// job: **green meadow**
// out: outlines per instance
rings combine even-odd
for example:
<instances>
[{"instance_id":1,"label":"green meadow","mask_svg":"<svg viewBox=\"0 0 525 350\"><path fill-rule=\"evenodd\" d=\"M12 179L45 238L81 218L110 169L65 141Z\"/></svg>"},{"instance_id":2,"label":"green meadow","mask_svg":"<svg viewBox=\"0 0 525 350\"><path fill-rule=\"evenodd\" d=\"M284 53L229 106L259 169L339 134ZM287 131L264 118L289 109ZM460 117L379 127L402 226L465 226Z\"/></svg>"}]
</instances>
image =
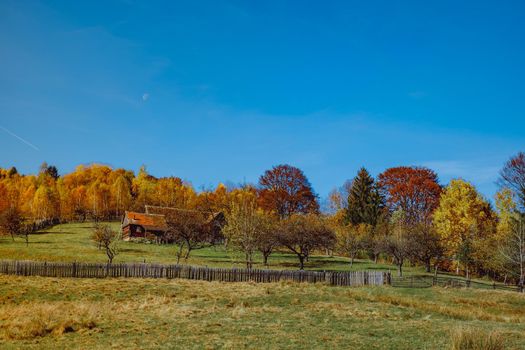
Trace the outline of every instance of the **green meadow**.
<instances>
[{"instance_id":1,"label":"green meadow","mask_svg":"<svg viewBox=\"0 0 525 350\"><path fill-rule=\"evenodd\" d=\"M97 245L91 240L91 236L94 223L80 223L60 224L30 236L28 246L23 239L17 237L14 242L9 236L0 236L0 259L52 261L59 261L106 262L107 258L103 250L98 249ZM119 253L115 259L114 263L123 262L176 263L177 246L172 245L161 245L121 241L119 247ZM196 265L222 267L244 267L243 254L221 246L212 246L192 251L187 261L181 259L181 263ZM350 271L349 259L343 257L331 256L323 254L314 254L306 264L305 269L312 270L339 271ZM276 252L270 256L268 269L298 269L298 261L295 255L283 251ZM352 270L390 270L395 271L395 266L383 263L374 264L371 260L357 260L353 263ZM407 265L406 269L407 273L422 273L423 269L419 267L412 268ZM255 268L266 268L262 263L262 256L257 254ZM110 225L116 230L120 229L120 223L113 221Z\"/></svg>"}]
</instances>

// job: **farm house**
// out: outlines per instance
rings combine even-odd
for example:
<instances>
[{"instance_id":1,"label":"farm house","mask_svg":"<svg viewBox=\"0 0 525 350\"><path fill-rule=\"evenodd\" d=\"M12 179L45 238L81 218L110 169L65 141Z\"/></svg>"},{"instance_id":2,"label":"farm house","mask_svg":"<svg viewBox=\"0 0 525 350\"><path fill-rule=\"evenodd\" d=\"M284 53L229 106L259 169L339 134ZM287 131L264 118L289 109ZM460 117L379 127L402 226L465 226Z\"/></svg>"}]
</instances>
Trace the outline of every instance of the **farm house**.
<instances>
[{"instance_id":1,"label":"farm house","mask_svg":"<svg viewBox=\"0 0 525 350\"><path fill-rule=\"evenodd\" d=\"M164 215L156 214L142 213L126 211L122 221L122 238L125 240L129 240L135 238L141 238L156 239L163 236L168 231L168 226Z\"/></svg>"}]
</instances>

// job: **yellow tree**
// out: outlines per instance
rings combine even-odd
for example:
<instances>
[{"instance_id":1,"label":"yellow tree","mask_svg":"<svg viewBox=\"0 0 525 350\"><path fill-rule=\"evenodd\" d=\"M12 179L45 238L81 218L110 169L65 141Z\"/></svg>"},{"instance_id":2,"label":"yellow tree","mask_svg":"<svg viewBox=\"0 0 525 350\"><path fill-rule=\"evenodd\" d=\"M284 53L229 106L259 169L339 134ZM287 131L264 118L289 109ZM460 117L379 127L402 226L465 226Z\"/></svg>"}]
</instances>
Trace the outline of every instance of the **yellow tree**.
<instances>
[{"instance_id":1,"label":"yellow tree","mask_svg":"<svg viewBox=\"0 0 525 350\"><path fill-rule=\"evenodd\" d=\"M512 220L515 216L517 209L517 205L513 198L514 196L512 191L508 188L504 188L495 194L495 199L496 207L498 211L498 216L499 218L497 226L497 234L498 238L505 237L511 230Z\"/></svg>"},{"instance_id":2,"label":"yellow tree","mask_svg":"<svg viewBox=\"0 0 525 350\"><path fill-rule=\"evenodd\" d=\"M114 214L118 216L122 214L124 210L130 208L132 202L131 189L131 184L129 180L125 176L121 174L114 180L111 186L111 206L113 210Z\"/></svg>"},{"instance_id":3,"label":"yellow tree","mask_svg":"<svg viewBox=\"0 0 525 350\"><path fill-rule=\"evenodd\" d=\"M502 188L495 196L499 219L497 227L497 239L499 255L498 263L506 279L508 274L517 279L519 284L522 288L525 281L525 217L518 209L518 205L514 200L514 193L509 188Z\"/></svg>"},{"instance_id":4,"label":"yellow tree","mask_svg":"<svg viewBox=\"0 0 525 350\"><path fill-rule=\"evenodd\" d=\"M227 240L229 245L239 248L245 255L246 268L252 268L253 262L253 255L257 249L260 231L260 222L258 214L256 197L253 193L246 191L239 191L233 197L229 209L226 213L226 224L222 231Z\"/></svg>"},{"instance_id":5,"label":"yellow tree","mask_svg":"<svg viewBox=\"0 0 525 350\"><path fill-rule=\"evenodd\" d=\"M473 185L461 179L457 179L451 181L442 194L440 200L438 207L434 213L433 222L437 232L440 236L444 245L447 254L455 260L456 264L457 273L459 273L459 264L463 265L468 276L470 267L474 262L477 253L484 253L478 250L476 253L475 248L483 247L481 242L493 237L495 230L495 219L494 214L488 202L484 200Z\"/></svg>"},{"instance_id":6,"label":"yellow tree","mask_svg":"<svg viewBox=\"0 0 525 350\"><path fill-rule=\"evenodd\" d=\"M58 194L55 188L49 186L45 184L41 184L36 191L33 199L33 203L32 207L33 211L33 216L38 220L48 220L56 218L59 216L59 201Z\"/></svg>"},{"instance_id":7,"label":"yellow tree","mask_svg":"<svg viewBox=\"0 0 525 350\"><path fill-rule=\"evenodd\" d=\"M157 180L156 178L148 174L145 166L142 166L139 171L138 175L133 179L132 184L132 188L135 199L134 211L135 210L141 211L144 210L145 205L154 205L158 203L155 199Z\"/></svg>"}]
</instances>

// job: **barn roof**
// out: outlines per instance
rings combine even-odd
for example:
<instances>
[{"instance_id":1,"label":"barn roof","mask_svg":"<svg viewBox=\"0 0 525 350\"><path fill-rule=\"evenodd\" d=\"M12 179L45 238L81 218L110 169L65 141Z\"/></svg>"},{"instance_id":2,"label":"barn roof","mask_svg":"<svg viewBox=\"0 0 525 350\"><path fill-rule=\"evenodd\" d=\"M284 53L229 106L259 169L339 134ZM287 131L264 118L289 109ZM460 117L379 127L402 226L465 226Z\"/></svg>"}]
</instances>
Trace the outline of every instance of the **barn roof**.
<instances>
[{"instance_id":1,"label":"barn roof","mask_svg":"<svg viewBox=\"0 0 525 350\"><path fill-rule=\"evenodd\" d=\"M131 224L135 225L139 225L143 227L147 230L160 231L164 231L168 229L168 226L164 215L156 214L150 214L134 212L130 212L126 211L124 217L122 224L123 227L127 226Z\"/></svg>"}]
</instances>

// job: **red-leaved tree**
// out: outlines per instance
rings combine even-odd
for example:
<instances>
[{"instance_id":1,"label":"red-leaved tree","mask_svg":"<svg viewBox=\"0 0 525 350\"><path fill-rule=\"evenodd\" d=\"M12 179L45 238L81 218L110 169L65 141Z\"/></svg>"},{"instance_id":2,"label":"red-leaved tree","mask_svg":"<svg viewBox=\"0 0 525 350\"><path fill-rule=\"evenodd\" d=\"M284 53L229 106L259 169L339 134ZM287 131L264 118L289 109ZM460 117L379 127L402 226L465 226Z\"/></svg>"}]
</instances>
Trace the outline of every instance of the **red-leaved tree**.
<instances>
[{"instance_id":1,"label":"red-leaved tree","mask_svg":"<svg viewBox=\"0 0 525 350\"><path fill-rule=\"evenodd\" d=\"M304 213L315 213L319 211L319 205L310 183L302 171L295 167L288 165L278 165L267 171L259 178L259 204L263 209L274 212L282 218L286 218L293 214Z\"/></svg>"},{"instance_id":2,"label":"red-leaved tree","mask_svg":"<svg viewBox=\"0 0 525 350\"><path fill-rule=\"evenodd\" d=\"M379 185L391 211L395 211L400 209L404 212L407 222L413 224L430 223L432 214L439 204L439 200L442 189L438 182L438 176L433 170L422 167L409 167L403 166L388 169L379 176Z\"/></svg>"}]
</instances>

